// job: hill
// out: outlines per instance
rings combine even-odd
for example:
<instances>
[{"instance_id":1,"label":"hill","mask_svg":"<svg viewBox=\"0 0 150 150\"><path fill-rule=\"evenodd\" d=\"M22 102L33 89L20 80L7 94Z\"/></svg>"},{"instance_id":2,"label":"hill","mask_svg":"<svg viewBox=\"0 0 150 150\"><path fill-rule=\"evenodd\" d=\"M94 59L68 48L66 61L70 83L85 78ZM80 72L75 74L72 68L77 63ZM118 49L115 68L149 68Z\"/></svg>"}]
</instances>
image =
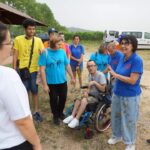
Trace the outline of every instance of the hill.
<instances>
[{"instance_id":1,"label":"hill","mask_svg":"<svg viewBox=\"0 0 150 150\"><path fill-rule=\"evenodd\" d=\"M88 30L80 28L73 27L69 27L67 28L69 32L94 32L92 30Z\"/></svg>"}]
</instances>

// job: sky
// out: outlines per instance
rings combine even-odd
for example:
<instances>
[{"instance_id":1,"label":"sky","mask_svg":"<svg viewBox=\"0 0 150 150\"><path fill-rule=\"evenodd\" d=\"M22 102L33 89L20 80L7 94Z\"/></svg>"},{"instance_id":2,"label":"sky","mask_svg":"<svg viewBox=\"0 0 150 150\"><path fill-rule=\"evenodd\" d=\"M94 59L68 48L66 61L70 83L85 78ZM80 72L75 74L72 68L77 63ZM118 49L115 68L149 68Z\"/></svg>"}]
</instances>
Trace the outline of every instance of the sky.
<instances>
[{"instance_id":1,"label":"sky","mask_svg":"<svg viewBox=\"0 0 150 150\"><path fill-rule=\"evenodd\" d=\"M135 30L146 31L150 31L150 0L36 0L41 3L45 3L49 6L53 13L55 18L60 24L65 26L68 27L76 27L91 30L97 31L112 30Z\"/></svg>"}]
</instances>

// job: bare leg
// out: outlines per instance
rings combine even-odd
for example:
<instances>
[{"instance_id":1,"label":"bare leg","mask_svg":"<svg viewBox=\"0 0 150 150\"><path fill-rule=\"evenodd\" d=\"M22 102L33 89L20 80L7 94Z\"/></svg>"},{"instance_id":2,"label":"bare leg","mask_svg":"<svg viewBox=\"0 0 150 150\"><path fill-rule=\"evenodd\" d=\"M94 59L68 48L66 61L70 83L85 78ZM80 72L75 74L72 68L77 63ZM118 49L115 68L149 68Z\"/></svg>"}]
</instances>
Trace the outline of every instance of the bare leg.
<instances>
[{"instance_id":1,"label":"bare leg","mask_svg":"<svg viewBox=\"0 0 150 150\"><path fill-rule=\"evenodd\" d=\"M81 70L79 75L78 73L79 82L81 88L82 85L82 71Z\"/></svg>"},{"instance_id":2,"label":"bare leg","mask_svg":"<svg viewBox=\"0 0 150 150\"><path fill-rule=\"evenodd\" d=\"M76 100L74 106L72 113L72 115L74 118L76 114L78 109L79 109L80 103L81 105L81 101L80 100Z\"/></svg>"},{"instance_id":3,"label":"bare leg","mask_svg":"<svg viewBox=\"0 0 150 150\"><path fill-rule=\"evenodd\" d=\"M73 75L75 80L74 89L76 86L76 71L73 71Z\"/></svg>"},{"instance_id":4,"label":"bare leg","mask_svg":"<svg viewBox=\"0 0 150 150\"><path fill-rule=\"evenodd\" d=\"M34 109L34 113L37 112L38 112L38 94L32 94L32 97Z\"/></svg>"},{"instance_id":5,"label":"bare leg","mask_svg":"<svg viewBox=\"0 0 150 150\"><path fill-rule=\"evenodd\" d=\"M87 98L83 98L81 102L81 104L79 108L78 112L76 116L77 119L79 120L81 116L85 110L86 107L88 103L87 100Z\"/></svg>"}]
</instances>

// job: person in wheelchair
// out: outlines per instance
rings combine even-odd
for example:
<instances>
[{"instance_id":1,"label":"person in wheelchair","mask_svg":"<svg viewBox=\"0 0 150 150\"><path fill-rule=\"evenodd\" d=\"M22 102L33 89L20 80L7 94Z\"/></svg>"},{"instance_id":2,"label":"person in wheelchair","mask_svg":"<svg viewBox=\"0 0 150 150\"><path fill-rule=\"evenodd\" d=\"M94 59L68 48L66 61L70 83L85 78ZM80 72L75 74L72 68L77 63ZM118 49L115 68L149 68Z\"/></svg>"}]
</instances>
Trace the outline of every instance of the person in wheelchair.
<instances>
[{"instance_id":1,"label":"person in wheelchair","mask_svg":"<svg viewBox=\"0 0 150 150\"><path fill-rule=\"evenodd\" d=\"M105 92L107 82L106 81L105 75L101 72L97 71L97 67L94 61L89 60L87 63L87 68L89 72L89 78L88 89L84 90L81 95L77 98L76 99L73 110L71 115L63 120L63 123L68 124L68 127L73 128L79 126L79 120L86 108L87 104L96 102L98 101L97 96L98 96L100 92Z\"/></svg>"}]
</instances>

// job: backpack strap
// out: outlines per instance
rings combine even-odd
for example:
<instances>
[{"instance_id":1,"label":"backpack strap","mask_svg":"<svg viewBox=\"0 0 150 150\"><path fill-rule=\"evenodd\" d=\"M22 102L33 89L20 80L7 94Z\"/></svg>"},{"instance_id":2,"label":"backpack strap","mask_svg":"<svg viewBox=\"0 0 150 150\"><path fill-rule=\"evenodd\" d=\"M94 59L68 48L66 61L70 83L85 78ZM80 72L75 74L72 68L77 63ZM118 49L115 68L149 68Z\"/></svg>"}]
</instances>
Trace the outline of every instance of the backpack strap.
<instances>
[{"instance_id":1,"label":"backpack strap","mask_svg":"<svg viewBox=\"0 0 150 150\"><path fill-rule=\"evenodd\" d=\"M31 48L29 61L28 68L30 68L32 60L33 53L34 45L34 37L33 37L32 41L32 45Z\"/></svg>"}]
</instances>

